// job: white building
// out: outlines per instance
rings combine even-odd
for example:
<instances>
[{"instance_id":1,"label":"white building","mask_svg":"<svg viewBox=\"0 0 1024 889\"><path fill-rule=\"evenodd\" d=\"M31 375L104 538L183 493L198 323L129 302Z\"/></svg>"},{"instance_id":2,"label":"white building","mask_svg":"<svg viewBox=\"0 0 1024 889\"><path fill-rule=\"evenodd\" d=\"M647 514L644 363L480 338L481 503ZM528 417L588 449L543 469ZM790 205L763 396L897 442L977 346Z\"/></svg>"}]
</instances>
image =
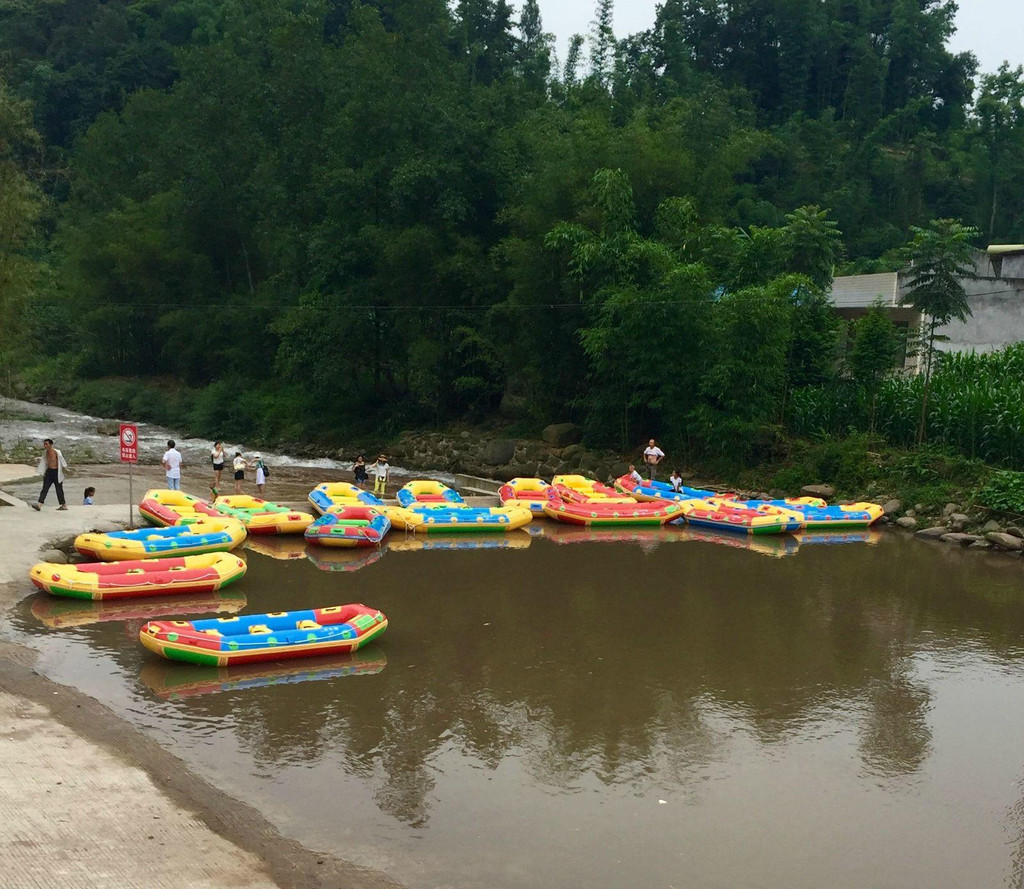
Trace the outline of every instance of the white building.
<instances>
[{"instance_id":1,"label":"white building","mask_svg":"<svg viewBox=\"0 0 1024 889\"><path fill-rule=\"evenodd\" d=\"M962 281L972 313L965 322L954 321L938 331L949 340L936 345L942 351L967 351L990 352L1024 340L1024 245L998 245L976 253L974 261L977 277ZM900 302L908 290L906 271L888 273L835 277L830 295L840 316L853 321L879 302L897 326L907 330L922 326L923 320L919 313ZM916 358L906 358L906 368L917 370Z\"/></svg>"}]
</instances>

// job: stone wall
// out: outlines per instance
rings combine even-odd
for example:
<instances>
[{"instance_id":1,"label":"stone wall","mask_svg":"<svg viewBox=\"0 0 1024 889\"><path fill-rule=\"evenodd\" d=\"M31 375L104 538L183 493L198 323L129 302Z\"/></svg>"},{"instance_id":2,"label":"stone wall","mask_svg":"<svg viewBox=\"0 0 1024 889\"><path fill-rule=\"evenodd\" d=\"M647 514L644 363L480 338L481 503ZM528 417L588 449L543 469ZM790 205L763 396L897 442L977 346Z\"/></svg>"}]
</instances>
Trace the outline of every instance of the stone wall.
<instances>
[{"instance_id":1,"label":"stone wall","mask_svg":"<svg viewBox=\"0 0 1024 889\"><path fill-rule=\"evenodd\" d=\"M478 433L464 431L453 433L421 432L405 432L388 448L392 463L408 469L460 473L505 481L515 477L539 477L549 480L556 474L579 473L602 480L613 479L625 473L628 467L619 454L607 451L594 451L575 443L561 446L558 436L552 434L556 444L536 440L481 437Z\"/></svg>"}]
</instances>

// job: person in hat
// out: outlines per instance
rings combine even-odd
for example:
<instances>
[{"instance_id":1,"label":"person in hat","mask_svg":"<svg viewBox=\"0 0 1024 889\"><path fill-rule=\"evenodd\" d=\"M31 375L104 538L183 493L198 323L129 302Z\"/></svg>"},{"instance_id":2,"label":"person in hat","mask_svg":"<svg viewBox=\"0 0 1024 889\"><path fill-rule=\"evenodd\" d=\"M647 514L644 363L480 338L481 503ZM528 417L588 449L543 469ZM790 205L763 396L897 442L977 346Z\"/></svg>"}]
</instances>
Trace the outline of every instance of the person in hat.
<instances>
[{"instance_id":1,"label":"person in hat","mask_svg":"<svg viewBox=\"0 0 1024 889\"><path fill-rule=\"evenodd\" d=\"M383 498L386 494L386 486L389 478L390 468L387 458L384 454L380 454L377 459L376 463L369 469L375 475L374 488L374 494Z\"/></svg>"},{"instance_id":2,"label":"person in hat","mask_svg":"<svg viewBox=\"0 0 1024 889\"><path fill-rule=\"evenodd\" d=\"M254 456L250 466L255 469L256 475L256 483L258 495L261 497L263 496L267 477L269 473L260 453L257 452Z\"/></svg>"}]
</instances>

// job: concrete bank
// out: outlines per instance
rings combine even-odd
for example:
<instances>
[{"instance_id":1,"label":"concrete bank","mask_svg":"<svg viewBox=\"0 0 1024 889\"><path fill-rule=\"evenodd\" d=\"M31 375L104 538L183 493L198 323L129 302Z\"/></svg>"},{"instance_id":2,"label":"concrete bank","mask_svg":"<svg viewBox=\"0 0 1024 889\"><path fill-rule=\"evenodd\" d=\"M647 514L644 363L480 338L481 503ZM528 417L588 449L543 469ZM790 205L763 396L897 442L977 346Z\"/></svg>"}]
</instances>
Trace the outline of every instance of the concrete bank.
<instances>
[{"instance_id":1,"label":"concrete bank","mask_svg":"<svg viewBox=\"0 0 1024 889\"><path fill-rule=\"evenodd\" d=\"M392 887L387 878L286 840L256 809L238 802L188 770L187 765L93 699L71 688L53 683L33 669L35 654L31 649L8 641L0 643L0 865L3 885L25 889L60 886L70 889L275 889L324 889ZM0 507L0 605L6 611L35 589L26 580L27 571L50 541L126 518L128 504L36 512L23 506Z\"/></svg>"}]
</instances>

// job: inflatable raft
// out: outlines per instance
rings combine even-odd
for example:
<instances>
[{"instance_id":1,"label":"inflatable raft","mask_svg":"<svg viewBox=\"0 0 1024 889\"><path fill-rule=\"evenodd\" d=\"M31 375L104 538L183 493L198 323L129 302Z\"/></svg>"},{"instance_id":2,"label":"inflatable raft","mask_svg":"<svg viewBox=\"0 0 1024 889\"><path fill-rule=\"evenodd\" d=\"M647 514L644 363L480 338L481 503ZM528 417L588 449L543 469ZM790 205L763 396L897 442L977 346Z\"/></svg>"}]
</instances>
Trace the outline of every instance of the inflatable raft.
<instances>
[{"instance_id":1,"label":"inflatable raft","mask_svg":"<svg viewBox=\"0 0 1024 889\"><path fill-rule=\"evenodd\" d=\"M219 516L218 510L202 499L178 490L153 489L147 492L139 506L140 514L151 524L162 527L193 523L204 518Z\"/></svg>"},{"instance_id":2,"label":"inflatable raft","mask_svg":"<svg viewBox=\"0 0 1024 889\"><path fill-rule=\"evenodd\" d=\"M581 475L557 475L552 479L552 484L560 498L568 502L583 503L599 502L614 503L633 503L637 502L631 496L625 495L606 485Z\"/></svg>"},{"instance_id":3,"label":"inflatable raft","mask_svg":"<svg viewBox=\"0 0 1024 889\"><path fill-rule=\"evenodd\" d=\"M629 495L639 502L649 502L657 500L679 501L697 499L706 499L717 496L713 491L682 486L679 491L674 491L670 484L662 482L645 480L640 484L626 474L615 480L615 486L617 490Z\"/></svg>"},{"instance_id":4,"label":"inflatable raft","mask_svg":"<svg viewBox=\"0 0 1024 889\"><path fill-rule=\"evenodd\" d=\"M845 505L836 505L830 506L818 498L795 498L793 499L762 501L735 501L753 508L762 505L766 505L800 513L803 517L805 530L817 531L867 528L884 514L881 506L873 503L861 502Z\"/></svg>"},{"instance_id":5,"label":"inflatable raft","mask_svg":"<svg viewBox=\"0 0 1024 889\"><path fill-rule=\"evenodd\" d=\"M677 503L688 525L747 534L775 534L799 531L803 526L803 517L799 513L762 504L755 508L740 505L735 501L712 498L708 500L690 500Z\"/></svg>"},{"instance_id":6,"label":"inflatable raft","mask_svg":"<svg viewBox=\"0 0 1024 889\"><path fill-rule=\"evenodd\" d=\"M366 491L351 483L345 482L327 482L319 485L308 494L308 501L319 514L325 514L336 506L359 505L383 507L384 502L371 493Z\"/></svg>"},{"instance_id":7,"label":"inflatable raft","mask_svg":"<svg viewBox=\"0 0 1024 889\"><path fill-rule=\"evenodd\" d=\"M230 518L204 518L194 524L101 533L84 533L75 538L75 548L79 553L105 561L120 561L164 557L177 557L229 550L245 541L246 531L240 523Z\"/></svg>"},{"instance_id":8,"label":"inflatable raft","mask_svg":"<svg viewBox=\"0 0 1024 889\"><path fill-rule=\"evenodd\" d=\"M432 480L414 480L401 487L396 494L396 498L400 506L404 507L421 506L443 508L454 504L465 505L463 498L455 491L442 483Z\"/></svg>"},{"instance_id":9,"label":"inflatable raft","mask_svg":"<svg viewBox=\"0 0 1024 889\"><path fill-rule=\"evenodd\" d=\"M392 524L397 529L419 533L462 533L507 532L522 528L532 520L532 512L523 506L492 507L473 507L463 504L453 504L449 507L438 505L406 507L387 507L386 513Z\"/></svg>"},{"instance_id":10,"label":"inflatable raft","mask_svg":"<svg viewBox=\"0 0 1024 889\"><path fill-rule=\"evenodd\" d=\"M189 621L149 621L140 630L140 641L146 648L167 659L213 666L223 666L333 654L346 654L356 650L382 634L387 629L387 620L381 612L360 604L348 604L315 609Z\"/></svg>"},{"instance_id":11,"label":"inflatable raft","mask_svg":"<svg viewBox=\"0 0 1024 889\"><path fill-rule=\"evenodd\" d=\"M216 498L214 507L222 514L241 522L249 534L256 535L279 534L302 534L315 519L308 513L291 510L263 499L246 495L229 495Z\"/></svg>"},{"instance_id":12,"label":"inflatable raft","mask_svg":"<svg viewBox=\"0 0 1024 889\"><path fill-rule=\"evenodd\" d=\"M562 523L592 527L639 526L660 526L683 516L682 507L678 504L661 502L639 503L628 497L628 502L621 503L598 500L580 503L559 501L545 503L544 510L548 517Z\"/></svg>"},{"instance_id":13,"label":"inflatable raft","mask_svg":"<svg viewBox=\"0 0 1024 889\"><path fill-rule=\"evenodd\" d=\"M35 586L51 594L68 598L102 600L177 594L214 593L245 575L246 563L236 556L220 552L181 558L173 558L74 564L37 563L30 571L30 579Z\"/></svg>"},{"instance_id":14,"label":"inflatable raft","mask_svg":"<svg viewBox=\"0 0 1024 889\"><path fill-rule=\"evenodd\" d=\"M322 516L306 528L304 535L308 542L325 546L348 547L378 546L391 528L391 523L384 513L377 508L366 506L346 506L344 507L332 507L332 511Z\"/></svg>"},{"instance_id":15,"label":"inflatable raft","mask_svg":"<svg viewBox=\"0 0 1024 889\"><path fill-rule=\"evenodd\" d=\"M502 506L521 506L529 509L535 517L544 516L544 504L551 500L558 499L558 495L554 487L538 478L521 477L512 479L500 487L498 494Z\"/></svg>"}]
</instances>

